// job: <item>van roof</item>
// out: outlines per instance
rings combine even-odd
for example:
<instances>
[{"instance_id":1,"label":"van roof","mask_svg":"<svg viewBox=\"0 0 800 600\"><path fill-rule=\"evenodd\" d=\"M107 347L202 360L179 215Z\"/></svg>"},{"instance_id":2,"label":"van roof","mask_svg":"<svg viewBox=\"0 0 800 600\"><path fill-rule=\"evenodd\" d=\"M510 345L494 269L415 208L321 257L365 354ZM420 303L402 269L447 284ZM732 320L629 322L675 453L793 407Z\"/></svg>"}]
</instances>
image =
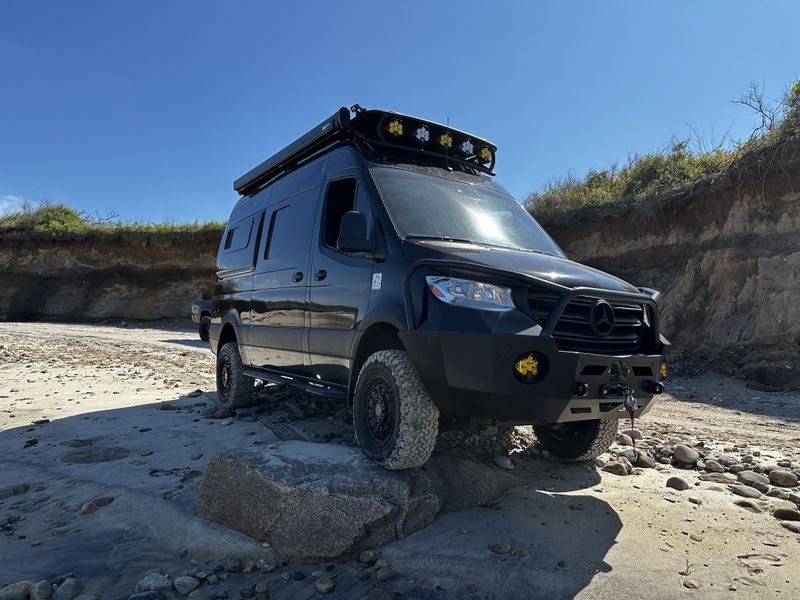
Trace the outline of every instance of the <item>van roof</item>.
<instances>
[{"instance_id":1,"label":"van roof","mask_svg":"<svg viewBox=\"0 0 800 600\"><path fill-rule=\"evenodd\" d=\"M357 105L350 108L343 107L293 142L234 181L233 189L243 195L251 195L277 176L292 169L298 162L336 141L349 138L362 140L386 150L410 151L454 161L487 174L494 175L496 146L489 141L445 125L389 111L377 110L366 110Z\"/></svg>"}]
</instances>

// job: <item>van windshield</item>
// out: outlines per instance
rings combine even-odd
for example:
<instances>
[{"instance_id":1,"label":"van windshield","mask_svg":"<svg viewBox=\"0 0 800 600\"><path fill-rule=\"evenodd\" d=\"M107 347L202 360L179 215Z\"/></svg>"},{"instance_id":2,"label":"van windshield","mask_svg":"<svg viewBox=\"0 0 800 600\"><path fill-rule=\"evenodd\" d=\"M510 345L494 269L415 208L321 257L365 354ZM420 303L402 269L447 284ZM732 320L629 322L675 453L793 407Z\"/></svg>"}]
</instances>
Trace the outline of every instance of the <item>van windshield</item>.
<instances>
[{"instance_id":1,"label":"van windshield","mask_svg":"<svg viewBox=\"0 0 800 600\"><path fill-rule=\"evenodd\" d=\"M404 165L403 167L372 166L370 170L385 204L402 236L407 239L436 239L545 253L560 256L565 256L552 239L524 208L501 186L483 177L459 172L443 173L443 169Z\"/></svg>"}]
</instances>

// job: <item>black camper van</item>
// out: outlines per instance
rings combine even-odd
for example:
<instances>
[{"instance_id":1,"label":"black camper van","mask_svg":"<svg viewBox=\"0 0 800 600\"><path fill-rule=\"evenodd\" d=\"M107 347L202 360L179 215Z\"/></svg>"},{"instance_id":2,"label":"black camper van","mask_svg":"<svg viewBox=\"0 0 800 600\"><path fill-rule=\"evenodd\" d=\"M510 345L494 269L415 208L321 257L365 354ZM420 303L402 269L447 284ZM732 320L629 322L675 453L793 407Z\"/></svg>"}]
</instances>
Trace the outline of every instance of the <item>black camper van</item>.
<instances>
[{"instance_id":1,"label":"black camper van","mask_svg":"<svg viewBox=\"0 0 800 600\"><path fill-rule=\"evenodd\" d=\"M209 344L216 357L219 398L232 409L249 404L255 379L300 387L310 393L352 401L356 436L364 455L393 470L423 465L433 449L441 413L509 424L532 424L543 447L566 459L589 459L605 451L615 436L618 418L643 415L662 389L667 367L662 358L668 343L659 332L659 292L635 287L615 277L569 260L543 229L513 197L493 180L496 147L485 139L429 121L392 112L355 107L342 109L282 150L235 181L234 188L241 196L233 209L219 247Z\"/></svg>"}]
</instances>

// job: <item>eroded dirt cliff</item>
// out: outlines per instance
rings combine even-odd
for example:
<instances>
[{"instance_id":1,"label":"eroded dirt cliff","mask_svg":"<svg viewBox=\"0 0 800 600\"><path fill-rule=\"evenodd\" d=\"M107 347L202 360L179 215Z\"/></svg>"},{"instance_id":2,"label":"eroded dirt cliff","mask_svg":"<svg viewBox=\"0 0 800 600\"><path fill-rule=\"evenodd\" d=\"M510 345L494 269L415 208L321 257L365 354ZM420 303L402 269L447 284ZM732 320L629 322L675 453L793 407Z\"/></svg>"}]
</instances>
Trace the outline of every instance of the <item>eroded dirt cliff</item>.
<instances>
[{"instance_id":1,"label":"eroded dirt cliff","mask_svg":"<svg viewBox=\"0 0 800 600\"><path fill-rule=\"evenodd\" d=\"M749 379L774 388L800 388L800 160L800 138L791 141L746 157L727 171L680 192L648 201L590 208L540 220L571 258L617 275L637 285L654 287L663 291L662 329L675 345L673 356L684 360L684 367L700 369L710 364L724 371L744 373Z\"/></svg>"},{"instance_id":2,"label":"eroded dirt cliff","mask_svg":"<svg viewBox=\"0 0 800 600\"><path fill-rule=\"evenodd\" d=\"M139 232L109 233L105 232L59 233L6 230L0 234L0 271L2 278L0 289L0 320L94 320L112 318L135 319L184 318L189 317L191 300L208 296L213 289L215 257L221 233L212 231L151 233Z\"/></svg>"}]
</instances>

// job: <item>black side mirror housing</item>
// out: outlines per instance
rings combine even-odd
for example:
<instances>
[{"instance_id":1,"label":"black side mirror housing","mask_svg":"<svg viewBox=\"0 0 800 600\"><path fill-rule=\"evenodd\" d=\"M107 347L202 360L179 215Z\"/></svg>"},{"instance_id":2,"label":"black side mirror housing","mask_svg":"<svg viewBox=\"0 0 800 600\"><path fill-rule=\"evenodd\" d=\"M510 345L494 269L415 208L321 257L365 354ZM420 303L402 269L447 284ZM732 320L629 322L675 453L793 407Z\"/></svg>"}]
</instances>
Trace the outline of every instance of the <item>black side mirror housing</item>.
<instances>
[{"instance_id":1,"label":"black side mirror housing","mask_svg":"<svg viewBox=\"0 0 800 600\"><path fill-rule=\"evenodd\" d=\"M363 213L356 211L349 211L342 216L339 235L337 241L337 247L339 250L352 252L373 252L375 249L375 240L368 237L367 232L367 220Z\"/></svg>"}]
</instances>

